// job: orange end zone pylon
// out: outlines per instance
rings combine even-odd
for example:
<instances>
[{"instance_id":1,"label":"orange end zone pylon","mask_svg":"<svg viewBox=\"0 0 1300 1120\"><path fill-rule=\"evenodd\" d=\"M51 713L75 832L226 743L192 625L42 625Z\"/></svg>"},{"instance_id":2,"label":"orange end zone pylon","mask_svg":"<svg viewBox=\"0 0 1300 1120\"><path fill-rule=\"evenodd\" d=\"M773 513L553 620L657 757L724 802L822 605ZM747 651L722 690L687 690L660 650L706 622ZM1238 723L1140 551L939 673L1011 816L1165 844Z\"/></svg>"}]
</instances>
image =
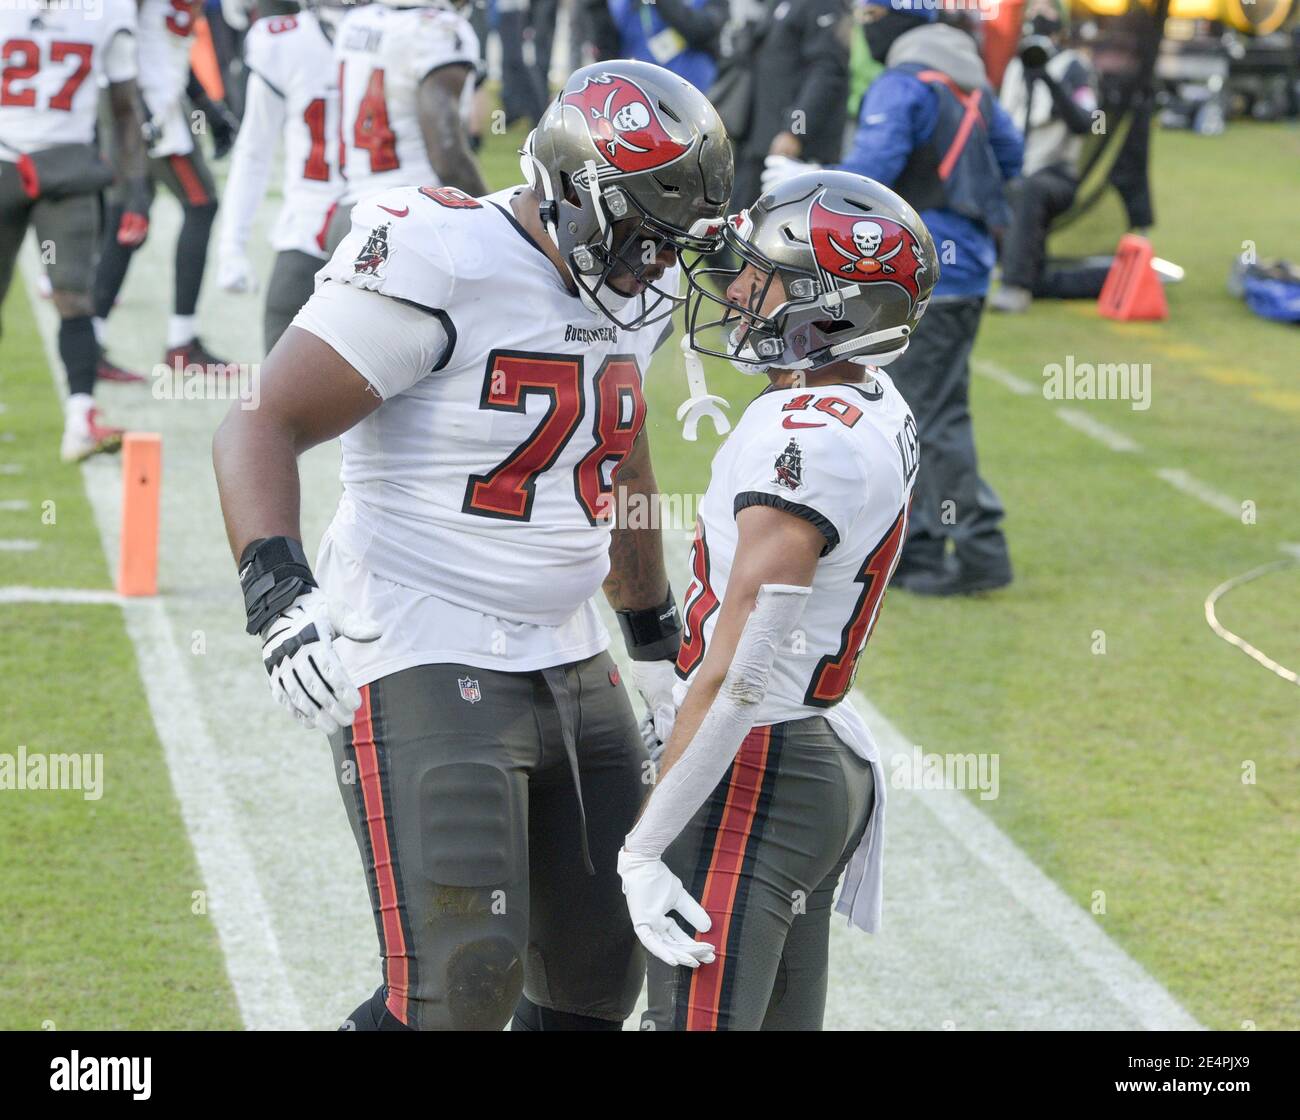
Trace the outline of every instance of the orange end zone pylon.
<instances>
[{"instance_id":1,"label":"orange end zone pylon","mask_svg":"<svg viewBox=\"0 0 1300 1120\"><path fill-rule=\"evenodd\" d=\"M162 440L158 433L127 432L122 447L123 493L117 590L121 596L151 596L157 592Z\"/></svg>"},{"instance_id":2,"label":"orange end zone pylon","mask_svg":"<svg viewBox=\"0 0 1300 1120\"><path fill-rule=\"evenodd\" d=\"M1120 240L1113 262L1098 299L1098 308L1103 317L1119 320L1163 320L1168 318L1168 307L1162 283L1152 266L1153 250L1148 239L1134 234L1125 234Z\"/></svg>"}]
</instances>

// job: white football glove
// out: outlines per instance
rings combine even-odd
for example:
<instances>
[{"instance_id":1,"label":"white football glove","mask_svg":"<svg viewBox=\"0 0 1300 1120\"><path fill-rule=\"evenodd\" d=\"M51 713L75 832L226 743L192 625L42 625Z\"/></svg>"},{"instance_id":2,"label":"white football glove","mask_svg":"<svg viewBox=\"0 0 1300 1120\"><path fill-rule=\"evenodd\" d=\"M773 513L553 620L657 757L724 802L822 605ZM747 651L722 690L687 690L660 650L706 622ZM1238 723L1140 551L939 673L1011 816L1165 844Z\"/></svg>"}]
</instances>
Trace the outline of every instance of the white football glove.
<instances>
[{"instance_id":1,"label":"white football glove","mask_svg":"<svg viewBox=\"0 0 1300 1120\"><path fill-rule=\"evenodd\" d=\"M217 273L218 286L225 291L237 293L254 294L258 288L257 279L247 255L241 251L225 250L219 254Z\"/></svg>"},{"instance_id":2,"label":"white football glove","mask_svg":"<svg viewBox=\"0 0 1300 1120\"><path fill-rule=\"evenodd\" d=\"M820 164L806 162L779 155L767 155L764 162L764 169L761 175L761 191L765 193L781 182L804 172L818 169Z\"/></svg>"},{"instance_id":3,"label":"white football glove","mask_svg":"<svg viewBox=\"0 0 1300 1120\"><path fill-rule=\"evenodd\" d=\"M374 641L381 633L377 623L331 602L318 587L299 596L264 629L263 661L269 675L272 694L303 726L330 734L351 723L362 700L333 647L334 638L343 637L360 642Z\"/></svg>"},{"instance_id":4,"label":"white football glove","mask_svg":"<svg viewBox=\"0 0 1300 1120\"><path fill-rule=\"evenodd\" d=\"M713 945L693 940L668 914L673 910L701 933L711 929L711 920L705 911L684 888L681 882L660 859L631 853L621 848L617 864L634 930L647 951L669 965L696 968L701 964L711 964L716 958Z\"/></svg>"},{"instance_id":5,"label":"white football glove","mask_svg":"<svg viewBox=\"0 0 1300 1120\"><path fill-rule=\"evenodd\" d=\"M645 703L647 710L641 721L640 728L643 740L652 760L657 763L672 732L677 710L672 694L677 681L675 662L667 660L630 661L631 680Z\"/></svg>"}]
</instances>

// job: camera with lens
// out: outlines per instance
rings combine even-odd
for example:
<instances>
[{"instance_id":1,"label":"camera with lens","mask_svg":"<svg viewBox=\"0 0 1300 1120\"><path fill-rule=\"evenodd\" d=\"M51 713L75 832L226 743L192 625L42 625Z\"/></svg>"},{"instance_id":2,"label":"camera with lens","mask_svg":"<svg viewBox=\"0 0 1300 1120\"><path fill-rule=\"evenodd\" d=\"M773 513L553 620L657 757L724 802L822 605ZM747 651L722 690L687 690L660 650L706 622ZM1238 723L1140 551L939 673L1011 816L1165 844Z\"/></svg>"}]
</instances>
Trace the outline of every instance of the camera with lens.
<instances>
[{"instance_id":1,"label":"camera with lens","mask_svg":"<svg viewBox=\"0 0 1300 1120\"><path fill-rule=\"evenodd\" d=\"M1022 40L1019 47L1018 55L1023 67L1027 70L1035 70L1044 68L1048 62L1057 52L1056 44L1048 37L1041 35L1029 35Z\"/></svg>"}]
</instances>

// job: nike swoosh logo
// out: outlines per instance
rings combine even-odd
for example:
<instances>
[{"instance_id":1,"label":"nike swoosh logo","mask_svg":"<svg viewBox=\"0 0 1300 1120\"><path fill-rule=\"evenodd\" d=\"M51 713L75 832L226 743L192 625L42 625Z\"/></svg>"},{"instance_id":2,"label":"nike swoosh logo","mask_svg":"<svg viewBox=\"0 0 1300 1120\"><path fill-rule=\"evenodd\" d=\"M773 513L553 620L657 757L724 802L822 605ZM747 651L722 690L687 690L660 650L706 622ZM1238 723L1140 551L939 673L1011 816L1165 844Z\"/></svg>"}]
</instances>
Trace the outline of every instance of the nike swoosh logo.
<instances>
[{"instance_id":1,"label":"nike swoosh logo","mask_svg":"<svg viewBox=\"0 0 1300 1120\"><path fill-rule=\"evenodd\" d=\"M400 211L383 205L379 204L380 208L393 215L399 218L406 216L409 212L409 207L403 207Z\"/></svg>"},{"instance_id":2,"label":"nike swoosh logo","mask_svg":"<svg viewBox=\"0 0 1300 1120\"><path fill-rule=\"evenodd\" d=\"M813 428L826 426L825 422L815 423L799 422L792 417L786 416L783 421L783 427L789 429Z\"/></svg>"}]
</instances>

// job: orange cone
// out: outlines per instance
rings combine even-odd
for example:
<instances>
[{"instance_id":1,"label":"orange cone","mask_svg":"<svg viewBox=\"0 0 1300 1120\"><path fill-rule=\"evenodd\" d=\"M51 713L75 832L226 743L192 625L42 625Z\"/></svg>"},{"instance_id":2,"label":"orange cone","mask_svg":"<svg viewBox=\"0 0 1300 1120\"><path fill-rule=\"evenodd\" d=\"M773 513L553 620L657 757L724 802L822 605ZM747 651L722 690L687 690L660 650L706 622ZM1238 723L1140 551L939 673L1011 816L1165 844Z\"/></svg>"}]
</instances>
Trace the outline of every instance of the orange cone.
<instances>
[{"instance_id":1,"label":"orange cone","mask_svg":"<svg viewBox=\"0 0 1300 1120\"><path fill-rule=\"evenodd\" d=\"M1124 321L1131 320L1163 320L1168 318L1168 308L1163 286L1152 267L1153 251L1148 239L1134 234L1125 234L1120 240L1113 262L1098 299L1098 308L1103 317Z\"/></svg>"},{"instance_id":2,"label":"orange cone","mask_svg":"<svg viewBox=\"0 0 1300 1120\"><path fill-rule=\"evenodd\" d=\"M123 490L117 593L123 596L153 596L157 591L161 466L161 435L154 433L129 432L124 436L122 448Z\"/></svg>"}]
</instances>

